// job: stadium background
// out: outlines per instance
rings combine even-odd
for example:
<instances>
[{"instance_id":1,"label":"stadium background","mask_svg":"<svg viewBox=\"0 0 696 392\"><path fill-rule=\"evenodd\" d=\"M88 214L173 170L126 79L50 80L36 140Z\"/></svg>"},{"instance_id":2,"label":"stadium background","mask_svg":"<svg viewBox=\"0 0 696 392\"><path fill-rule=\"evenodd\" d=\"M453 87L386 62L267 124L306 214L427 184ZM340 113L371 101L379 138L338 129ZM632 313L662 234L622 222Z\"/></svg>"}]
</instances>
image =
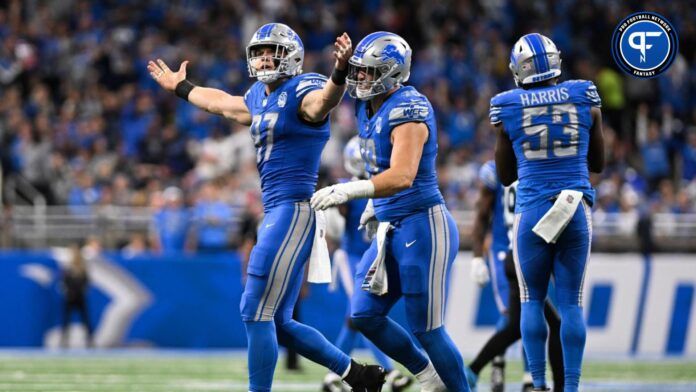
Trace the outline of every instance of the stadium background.
<instances>
[{"instance_id":1,"label":"stadium background","mask_svg":"<svg viewBox=\"0 0 696 392\"><path fill-rule=\"evenodd\" d=\"M243 1L188 0L184 1L11 1L0 3L0 155L2 167L2 214L0 218L0 346L57 347L62 295L59 274L69 258L63 246L82 245L92 281L89 292L89 314L95 329L95 344L100 347L240 348L245 344L237 307L243 278L242 267L260 211L260 188L249 131L199 110L158 88L144 67L149 59L161 57L173 68L188 59L190 80L242 95L250 85L245 62L245 44L258 26L271 21L282 21L296 30L305 43L305 71L331 73L331 46L337 34L347 30L354 43L371 31L386 30L401 34L415 50L410 83L427 95L435 107L439 128L439 172L442 192L460 227L463 249L455 270L448 316L456 340L469 359L492 330L496 315L488 287L480 292L468 278L468 247L481 163L493 158L493 136L487 121L489 97L514 85L507 66L511 44L522 34L537 30L553 39L562 52L564 77L594 80L602 97L608 169L592 179L599 193L595 210L594 255L587 279L588 354L601 359L675 356L695 374L696 336L694 289L696 282L696 31L696 9L691 2L547 1ZM679 32L679 54L667 74L651 80L634 79L619 72L611 59L609 43L614 27L624 16L639 10L655 11L667 17ZM322 182L344 177L340 150L355 131L352 100L346 98L332 116L332 137L323 154ZM343 297L320 286L311 286L300 315L333 337L340 326ZM84 345L76 317L74 345Z\"/></svg>"}]
</instances>

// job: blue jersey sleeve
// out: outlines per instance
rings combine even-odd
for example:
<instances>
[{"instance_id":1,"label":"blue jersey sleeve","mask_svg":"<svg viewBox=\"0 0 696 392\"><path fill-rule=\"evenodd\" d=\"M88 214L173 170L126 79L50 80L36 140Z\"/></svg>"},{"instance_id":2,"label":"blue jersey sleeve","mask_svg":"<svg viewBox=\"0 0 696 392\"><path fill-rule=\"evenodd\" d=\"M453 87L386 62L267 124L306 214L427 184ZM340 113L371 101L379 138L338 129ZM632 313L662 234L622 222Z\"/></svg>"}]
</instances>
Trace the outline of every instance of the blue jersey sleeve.
<instances>
[{"instance_id":1,"label":"blue jersey sleeve","mask_svg":"<svg viewBox=\"0 0 696 392\"><path fill-rule=\"evenodd\" d=\"M432 114L432 109L427 99L423 96L419 95L396 103L389 111L388 117L389 127L393 128L399 125L410 122L427 122L428 116Z\"/></svg>"},{"instance_id":2,"label":"blue jersey sleeve","mask_svg":"<svg viewBox=\"0 0 696 392\"><path fill-rule=\"evenodd\" d=\"M502 121L500 117L502 107L497 104L494 99L491 99L491 101L489 111L489 119L491 124L494 125L500 124Z\"/></svg>"},{"instance_id":3,"label":"blue jersey sleeve","mask_svg":"<svg viewBox=\"0 0 696 392\"><path fill-rule=\"evenodd\" d=\"M498 183L499 183L496 170L495 163L494 161L489 161L482 165L479 171L479 178L484 185L490 190L495 191L498 187Z\"/></svg>"},{"instance_id":4,"label":"blue jersey sleeve","mask_svg":"<svg viewBox=\"0 0 696 392\"><path fill-rule=\"evenodd\" d=\"M573 100L577 103L584 104L593 107L601 107L601 99L599 95L596 87L592 81L582 80L573 80L568 82L571 83L572 89L571 93L573 96Z\"/></svg>"},{"instance_id":5,"label":"blue jersey sleeve","mask_svg":"<svg viewBox=\"0 0 696 392\"><path fill-rule=\"evenodd\" d=\"M315 90L322 89L325 85L327 81L326 77L320 74L314 73L309 73L298 76L298 81L297 85L295 89L295 94L297 102L301 102L304 97L310 92Z\"/></svg>"},{"instance_id":6,"label":"blue jersey sleeve","mask_svg":"<svg viewBox=\"0 0 696 392\"><path fill-rule=\"evenodd\" d=\"M255 91L258 87L258 84L262 82L258 82L253 83L246 92L243 97L245 104L251 113L251 111L255 95Z\"/></svg>"},{"instance_id":7,"label":"blue jersey sleeve","mask_svg":"<svg viewBox=\"0 0 696 392\"><path fill-rule=\"evenodd\" d=\"M491 98L489 112L489 120L492 125L497 125L503 122L503 112L505 107L509 102L511 94L511 91L507 91L498 94Z\"/></svg>"}]
</instances>

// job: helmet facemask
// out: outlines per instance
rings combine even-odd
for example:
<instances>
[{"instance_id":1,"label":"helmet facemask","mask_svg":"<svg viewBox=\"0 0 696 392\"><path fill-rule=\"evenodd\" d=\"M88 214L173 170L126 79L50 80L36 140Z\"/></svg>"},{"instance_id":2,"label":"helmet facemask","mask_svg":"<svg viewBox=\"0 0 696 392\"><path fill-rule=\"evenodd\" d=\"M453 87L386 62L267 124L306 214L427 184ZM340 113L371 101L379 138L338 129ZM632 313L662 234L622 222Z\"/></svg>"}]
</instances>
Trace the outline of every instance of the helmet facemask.
<instances>
[{"instance_id":1,"label":"helmet facemask","mask_svg":"<svg viewBox=\"0 0 696 392\"><path fill-rule=\"evenodd\" d=\"M349 62L349 66L348 74L346 78L348 92L351 97L363 100L368 100L375 96L386 92L394 86L386 86L385 81L393 68L386 64L380 67L367 66L357 63L352 58Z\"/></svg>"},{"instance_id":2,"label":"helmet facemask","mask_svg":"<svg viewBox=\"0 0 696 392\"><path fill-rule=\"evenodd\" d=\"M291 55L297 49L292 45L288 45L277 43L260 43L255 45L250 45L247 49L247 63L250 77L256 78L263 83L271 83L282 77L287 77L294 76L294 73L289 72L290 66L289 62L292 57ZM264 54L265 49L271 48L272 55ZM272 68L269 67L268 58L272 64Z\"/></svg>"}]
</instances>

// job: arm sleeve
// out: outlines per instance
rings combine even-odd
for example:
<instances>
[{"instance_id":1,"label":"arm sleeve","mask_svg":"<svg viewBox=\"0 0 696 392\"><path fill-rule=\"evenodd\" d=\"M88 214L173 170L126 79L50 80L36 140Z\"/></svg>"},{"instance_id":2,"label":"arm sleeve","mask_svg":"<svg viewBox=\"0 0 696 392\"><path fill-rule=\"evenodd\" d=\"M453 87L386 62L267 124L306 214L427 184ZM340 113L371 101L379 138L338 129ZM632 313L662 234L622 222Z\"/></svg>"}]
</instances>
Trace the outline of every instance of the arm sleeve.
<instances>
[{"instance_id":1,"label":"arm sleeve","mask_svg":"<svg viewBox=\"0 0 696 392\"><path fill-rule=\"evenodd\" d=\"M590 106L597 107L601 108L601 99L599 95L596 87L593 82L589 81L585 81L582 83L582 87L579 92L579 101L586 104Z\"/></svg>"},{"instance_id":2,"label":"arm sleeve","mask_svg":"<svg viewBox=\"0 0 696 392\"><path fill-rule=\"evenodd\" d=\"M499 125L502 121L500 115L501 115L502 107L497 96L495 96L490 100L489 116L489 120L492 125Z\"/></svg>"},{"instance_id":3,"label":"arm sleeve","mask_svg":"<svg viewBox=\"0 0 696 392\"><path fill-rule=\"evenodd\" d=\"M315 90L322 89L325 85L327 81L326 77L319 74L313 73L300 76L300 80L297 85L295 89L296 98L298 102L301 102L304 97L310 92Z\"/></svg>"},{"instance_id":4,"label":"arm sleeve","mask_svg":"<svg viewBox=\"0 0 696 392\"><path fill-rule=\"evenodd\" d=\"M252 107L251 104L253 92L253 89L255 85L254 83L245 93L243 97L244 102L248 109Z\"/></svg>"},{"instance_id":5,"label":"arm sleeve","mask_svg":"<svg viewBox=\"0 0 696 392\"><path fill-rule=\"evenodd\" d=\"M397 104L390 110L388 117L389 127L393 128L399 125L410 122L426 122L432 111L432 109L427 100L423 97L419 97L408 101L404 101Z\"/></svg>"}]
</instances>

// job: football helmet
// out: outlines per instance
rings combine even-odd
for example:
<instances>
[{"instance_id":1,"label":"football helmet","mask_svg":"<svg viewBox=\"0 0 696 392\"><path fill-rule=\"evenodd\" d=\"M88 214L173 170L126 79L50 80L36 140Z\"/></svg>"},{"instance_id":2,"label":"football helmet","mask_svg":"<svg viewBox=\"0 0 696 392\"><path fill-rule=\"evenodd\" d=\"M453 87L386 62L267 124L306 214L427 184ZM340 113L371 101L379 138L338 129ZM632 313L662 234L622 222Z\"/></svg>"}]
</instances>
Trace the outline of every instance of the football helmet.
<instances>
[{"instance_id":1,"label":"football helmet","mask_svg":"<svg viewBox=\"0 0 696 392\"><path fill-rule=\"evenodd\" d=\"M522 36L514 45L511 52L509 67L514 77L517 86L522 86L527 84L540 82L557 77L561 74L561 63L560 52L554 43L546 36L537 33L533 33Z\"/></svg>"},{"instance_id":2,"label":"football helmet","mask_svg":"<svg viewBox=\"0 0 696 392\"><path fill-rule=\"evenodd\" d=\"M284 24L278 23L270 23L263 26L256 31L252 37L246 49L247 63L250 77L255 78L263 83L271 83L282 77L291 77L302 73L302 69L304 57L304 46L299 36L291 28ZM272 70L258 70L254 64L263 55L260 49L270 47L274 52L271 58L275 66Z\"/></svg>"},{"instance_id":3,"label":"football helmet","mask_svg":"<svg viewBox=\"0 0 696 392\"><path fill-rule=\"evenodd\" d=\"M375 32L362 39L356 47L353 54L349 60L349 72L346 80L349 93L351 97L366 100L388 91L395 86L406 82L410 75L412 51L409 45L402 37L390 32Z\"/></svg>"}]
</instances>

